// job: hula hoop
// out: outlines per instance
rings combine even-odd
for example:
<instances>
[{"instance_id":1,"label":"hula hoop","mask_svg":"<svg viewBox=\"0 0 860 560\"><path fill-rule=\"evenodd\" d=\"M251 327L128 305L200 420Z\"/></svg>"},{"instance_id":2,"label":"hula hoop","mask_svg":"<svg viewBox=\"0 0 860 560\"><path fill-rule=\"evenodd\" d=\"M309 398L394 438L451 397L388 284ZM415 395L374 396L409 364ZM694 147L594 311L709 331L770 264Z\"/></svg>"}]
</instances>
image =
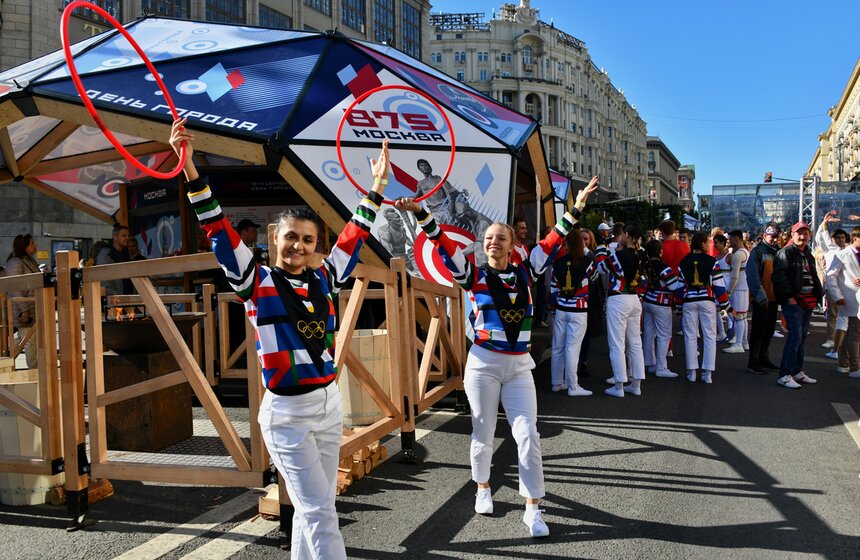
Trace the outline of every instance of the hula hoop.
<instances>
[{"instance_id":1,"label":"hula hoop","mask_svg":"<svg viewBox=\"0 0 860 560\"><path fill-rule=\"evenodd\" d=\"M154 170L139 162L119 141L108 128L98 114L93 103L88 96L74 63L68 35L68 23L72 11L78 8L85 8L96 12L117 29L131 45L141 58L159 86L174 118L179 119L177 111L166 87L154 66L138 44L118 21L111 16L107 11L98 6L82 0L75 0L67 5L62 14L61 27L61 39L66 61L72 81L85 107L104 135L122 156L137 169L157 179L170 179L178 175L184 166L186 158L186 150L185 141L181 144L178 164L172 171L164 173Z\"/></svg>"},{"instance_id":2,"label":"hula hoop","mask_svg":"<svg viewBox=\"0 0 860 560\"><path fill-rule=\"evenodd\" d=\"M340 120L336 137L336 149L338 160L346 176L356 189L364 195L369 193L353 177L349 172L342 156L341 133L347 117L356 105L375 93L386 90L399 89L412 92L428 100L441 114L448 128L451 138L451 153L446 171L437 185L428 192L414 199L417 202L423 201L437 191L447 180L452 170L456 151L456 143L452 125L442 106L428 95L413 87L392 84L379 86L368 91L361 95L352 102L344 112ZM387 198L383 200L383 204L395 204Z\"/></svg>"}]
</instances>

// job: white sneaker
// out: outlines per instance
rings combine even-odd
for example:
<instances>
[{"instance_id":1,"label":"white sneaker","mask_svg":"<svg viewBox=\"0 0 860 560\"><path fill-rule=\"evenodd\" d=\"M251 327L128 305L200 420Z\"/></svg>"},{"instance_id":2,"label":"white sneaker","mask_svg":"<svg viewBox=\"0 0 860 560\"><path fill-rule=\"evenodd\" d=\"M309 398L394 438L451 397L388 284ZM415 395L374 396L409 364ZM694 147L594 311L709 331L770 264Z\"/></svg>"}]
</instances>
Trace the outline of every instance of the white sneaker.
<instances>
[{"instance_id":1,"label":"white sneaker","mask_svg":"<svg viewBox=\"0 0 860 560\"><path fill-rule=\"evenodd\" d=\"M836 369L837 373L847 374L850 373L850 368L841 366L838 366Z\"/></svg>"},{"instance_id":2,"label":"white sneaker","mask_svg":"<svg viewBox=\"0 0 860 560\"><path fill-rule=\"evenodd\" d=\"M523 517L523 521L529 529L529 531L532 537L546 537L549 535L549 531L548 527L542 518L542 513L546 510L536 509L530 509L527 507Z\"/></svg>"},{"instance_id":3,"label":"white sneaker","mask_svg":"<svg viewBox=\"0 0 860 560\"><path fill-rule=\"evenodd\" d=\"M567 390L567 394L572 397L583 396L592 396L593 392L585 389L577 385L576 385L571 388Z\"/></svg>"},{"instance_id":4,"label":"white sneaker","mask_svg":"<svg viewBox=\"0 0 860 560\"><path fill-rule=\"evenodd\" d=\"M853 379L860 379L860 370L852 372L850 372L847 376Z\"/></svg>"},{"instance_id":5,"label":"white sneaker","mask_svg":"<svg viewBox=\"0 0 860 560\"><path fill-rule=\"evenodd\" d=\"M703 371L701 378L701 381L706 384L711 384L712 382L712 373L709 371Z\"/></svg>"},{"instance_id":6,"label":"white sneaker","mask_svg":"<svg viewBox=\"0 0 860 560\"><path fill-rule=\"evenodd\" d=\"M696 371L694 370L689 370L686 377L689 382L696 382Z\"/></svg>"},{"instance_id":7,"label":"white sneaker","mask_svg":"<svg viewBox=\"0 0 860 560\"><path fill-rule=\"evenodd\" d=\"M559 385L553 385L551 390L554 392L559 392L564 390L567 389L566 385L562 384L557 384Z\"/></svg>"},{"instance_id":8,"label":"white sneaker","mask_svg":"<svg viewBox=\"0 0 860 560\"><path fill-rule=\"evenodd\" d=\"M830 351L825 354L826 359L827 358L836 360L839 356L837 351Z\"/></svg>"},{"instance_id":9,"label":"white sneaker","mask_svg":"<svg viewBox=\"0 0 860 560\"><path fill-rule=\"evenodd\" d=\"M678 374L668 370L660 372L656 372L656 377L667 378L677 378Z\"/></svg>"},{"instance_id":10,"label":"white sneaker","mask_svg":"<svg viewBox=\"0 0 860 560\"><path fill-rule=\"evenodd\" d=\"M620 388L617 388L614 386L606 389L604 392L607 395L617 397L624 397L624 390Z\"/></svg>"},{"instance_id":11,"label":"white sneaker","mask_svg":"<svg viewBox=\"0 0 860 560\"><path fill-rule=\"evenodd\" d=\"M641 396L641 389L640 387L636 387L631 384L632 385L627 385L623 387L623 392L631 394L637 396Z\"/></svg>"},{"instance_id":12,"label":"white sneaker","mask_svg":"<svg viewBox=\"0 0 860 560\"><path fill-rule=\"evenodd\" d=\"M475 512L484 515L489 515L493 513L493 504L491 490L490 488L479 488L476 494L475 507Z\"/></svg>"},{"instance_id":13,"label":"white sneaker","mask_svg":"<svg viewBox=\"0 0 860 560\"><path fill-rule=\"evenodd\" d=\"M795 381L802 382L808 384L813 384L817 383L817 380L806 375L805 372L801 371L793 377Z\"/></svg>"},{"instance_id":14,"label":"white sneaker","mask_svg":"<svg viewBox=\"0 0 860 560\"><path fill-rule=\"evenodd\" d=\"M726 341L731 345L733 345L736 343L736 339L734 336L730 338Z\"/></svg>"},{"instance_id":15,"label":"white sneaker","mask_svg":"<svg viewBox=\"0 0 860 560\"><path fill-rule=\"evenodd\" d=\"M784 338L784 335L779 331L775 331L772 336L774 338Z\"/></svg>"},{"instance_id":16,"label":"white sneaker","mask_svg":"<svg viewBox=\"0 0 860 560\"><path fill-rule=\"evenodd\" d=\"M674 355L673 350L669 349L667 353L667 357L674 357Z\"/></svg>"},{"instance_id":17,"label":"white sneaker","mask_svg":"<svg viewBox=\"0 0 860 560\"><path fill-rule=\"evenodd\" d=\"M606 384L613 385L616 383L614 376L608 377L605 381Z\"/></svg>"},{"instance_id":18,"label":"white sneaker","mask_svg":"<svg viewBox=\"0 0 860 560\"><path fill-rule=\"evenodd\" d=\"M722 348L722 352L730 354L739 354L744 353L744 349L742 345L738 344L733 344L730 346L723 349Z\"/></svg>"},{"instance_id":19,"label":"white sneaker","mask_svg":"<svg viewBox=\"0 0 860 560\"><path fill-rule=\"evenodd\" d=\"M831 338L824 343L820 345L822 346L820 347L829 349L834 347L834 342Z\"/></svg>"},{"instance_id":20,"label":"white sneaker","mask_svg":"<svg viewBox=\"0 0 860 560\"><path fill-rule=\"evenodd\" d=\"M744 351L749 351L749 345L746 343L744 343L743 346L742 345Z\"/></svg>"},{"instance_id":21,"label":"white sneaker","mask_svg":"<svg viewBox=\"0 0 860 560\"><path fill-rule=\"evenodd\" d=\"M778 384L787 388L793 389L797 389L801 387L794 379L791 375L784 375L778 379Z\"/></svg>"}]
</instances>

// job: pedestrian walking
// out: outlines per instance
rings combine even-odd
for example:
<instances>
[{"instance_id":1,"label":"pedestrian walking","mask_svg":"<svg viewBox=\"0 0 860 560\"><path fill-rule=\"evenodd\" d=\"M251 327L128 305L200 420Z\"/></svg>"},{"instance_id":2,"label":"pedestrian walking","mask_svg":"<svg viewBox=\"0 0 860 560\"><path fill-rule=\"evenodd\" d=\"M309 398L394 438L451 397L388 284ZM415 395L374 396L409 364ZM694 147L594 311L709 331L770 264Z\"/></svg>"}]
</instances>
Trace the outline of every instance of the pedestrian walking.
<instances>
[{"instance_id":1,"label":"pedestrian walking","mask_svg":"<svg viewBox=\"0 0 860 560\"><path fill-rule=\"evenodd\" d=\"M842 356L840 356L840 367L847 367L849 377L860 380L860 317L860 270L860 226L853 228L851 232L851 243L845 248L838 251L833 255L828 268L825 283L828 296L833 303L839 308L839 315L847 319L847 335L842 343L840 351L844 353L846 366L842 366Z\"/></svg>"},{"instance_id":2,"label":"pedestrian walking","mask_svg":"<svg viewBox=\"0 0 860 560\"><path fill-rule=\"evenodd\" d=\"M676 294L682 293L683 286L673 271L661 258L662 252L660 241L652 240L647 243L645 248L649 261L648 272L649 278L643 304L643 331L644 361L646 372L653 373L658 377L675 378L679 375L668 369L667 356L672 333L672 306Z\"/></svg>"}]
</instances>

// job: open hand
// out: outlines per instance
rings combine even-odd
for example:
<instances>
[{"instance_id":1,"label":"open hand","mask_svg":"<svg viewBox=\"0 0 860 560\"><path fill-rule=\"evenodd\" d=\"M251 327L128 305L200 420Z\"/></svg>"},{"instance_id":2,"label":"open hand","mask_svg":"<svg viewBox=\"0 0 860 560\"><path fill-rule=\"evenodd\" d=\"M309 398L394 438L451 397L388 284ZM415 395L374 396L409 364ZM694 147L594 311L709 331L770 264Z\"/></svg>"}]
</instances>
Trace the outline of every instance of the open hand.
<instances>
[{"instance_id":1,"label":"open hand","mask_svg":"<svg viewBox=\"0 0 860 560\"><path fill-rule=\"evenodd\" d=\"M416 212L422 209L421 208L420 204L415 201L414 198L409 197L405 197L396 200L394 204L395 208L399 210L404 211Z\"/></svg>"},{"instance_id":2,"label":"open hand","mask_svg":"<svg viewBox=\"0 0 860 560\"><path fill-rule=\"evenodd\" d=\"M371 159L370 161L374 178L378 179L387 180L390 172L389 150L388 145L390 140L386 139L383 142L380 154L378 159Z\"/></svg>"},{"instance_id":3,"label":"open hand","mask_svg":"<svg viewBox=\"0 0 860 560\"><path fill-rule=\"evenodd\" d=\"M578 192L577 195L575 205L580 210L584 207L587 200L589 196L599 188L599 177L594 175L586 187Z\"/></svg>"}]
</instances>

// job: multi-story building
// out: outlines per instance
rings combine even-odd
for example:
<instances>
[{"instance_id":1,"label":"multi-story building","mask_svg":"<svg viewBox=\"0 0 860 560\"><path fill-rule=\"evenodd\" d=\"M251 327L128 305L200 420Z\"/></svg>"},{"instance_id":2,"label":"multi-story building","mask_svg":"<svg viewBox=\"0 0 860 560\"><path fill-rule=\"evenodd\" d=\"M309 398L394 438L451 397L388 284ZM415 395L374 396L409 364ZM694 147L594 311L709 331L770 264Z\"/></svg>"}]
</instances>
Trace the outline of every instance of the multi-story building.
<instances>
[{"instance_id":1,"label":"multi-story building","mask_svg":"<svg viewBox=\"0 0 860 560\"><path fill-rule=\"evenodd\" d=\"M387 43L417 58L426 59L430 2L426 0L90 0L124 24L146 14L207 21L322 31L335 29L348 36ZM5 257L11 247L12 237L20 233L32 233L36 238L40 260L46 260L53 245L63 240L77 240L84 253L94 239L110 237L111 226L66 204L18 183L3 184L4 203L0 209L0 250ZM0 71L8 70L61 48L59 31L62 9L72 0L0 0ZM103 18L89 11L78 10L70 19L68 32L72 43L100 34L110 28Z\"/></svg>"},{"instance_id":2,"label":"multi-story building","mask_svg":"<svg viewBox=\"0 0 860 560\"><path fill-rule=\"evenodd\" d=\"M594 63L583 41L541 20L528 0L521 0L519 5L502 4L499 12L487 22L483 13L450 13L430 14L430 62L433 66L512 108L536 119L540 124L549 164L580 183L595 175L600 175L604 200L648 196L646 153L646 124L621 90L612 83L607 72Z\"/></svg>"},{"instance_id":3,"label":"multi-story building","mask_svg":"<svg viewBox=\"0 0 860 560\"><path fill-rule=\"evenodd\" d=\"M677 180L678 188L678 204L684 207L685 211L688 213L692 212L694 207L693 192L693 186L695 178L695 165L682 165L678 170L678 176Z\"/></svg>"},{"instance_id":4,"label":"multi-story building","mask_svg":"<svg viewBox=\"0 0 860 560\"><path fill-rule=\"evenodd\" d=\"M859 58L837 105L830 108L827 113L831 120L829 128L818 136L819 145L807 170L807 175L816 175L824 181L860 181L860 60Z\"/></svg>"},{"instance_id":5,"label":"multi-story building","mask_svg":"<svg viewBox=\"0 0 860 560\"><path fill-rule=\"evenodd\" d=\"M647 161L649 192L648 199L657 205L674 204L679 204L678 179L679 161L659 137L647 136Z\"/></svg>"}]
</instances>

